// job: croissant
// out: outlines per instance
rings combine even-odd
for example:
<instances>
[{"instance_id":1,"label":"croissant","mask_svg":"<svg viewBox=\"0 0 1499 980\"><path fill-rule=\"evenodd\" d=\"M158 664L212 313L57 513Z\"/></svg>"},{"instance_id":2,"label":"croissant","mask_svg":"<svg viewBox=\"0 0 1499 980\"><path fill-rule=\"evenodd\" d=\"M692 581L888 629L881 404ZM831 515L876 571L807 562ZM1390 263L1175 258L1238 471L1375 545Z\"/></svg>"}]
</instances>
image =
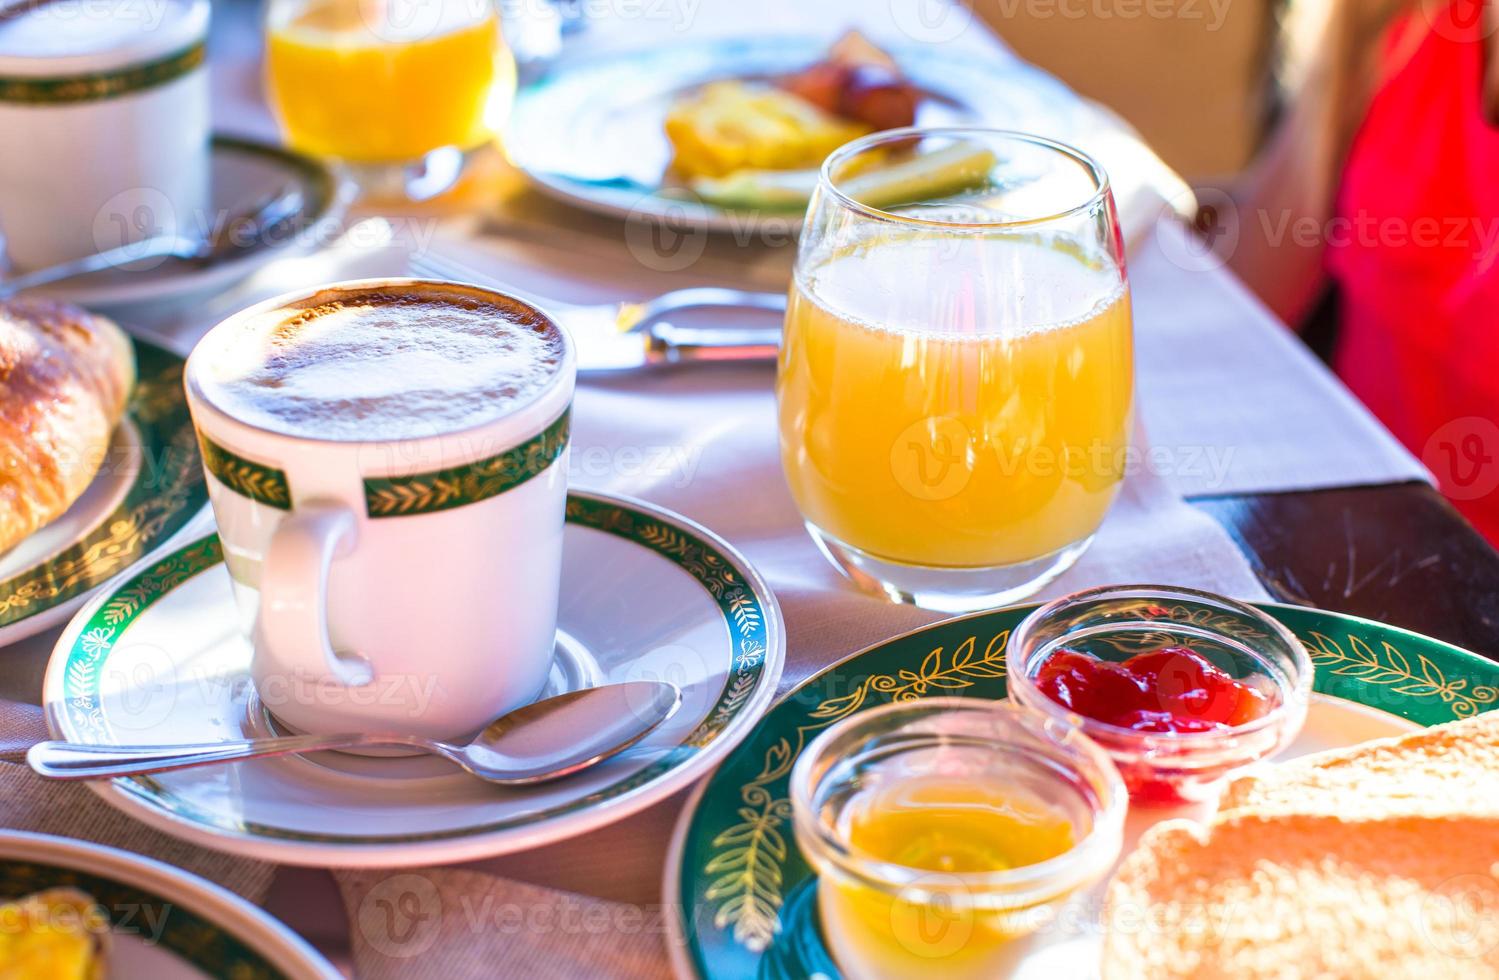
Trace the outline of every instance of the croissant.
<instances>
[{"instance_id":1,"label":"croissant","mask_svg":"<svg viewBox=\"0 0 1499 980\"><path fill-rule=\"evenodd\" d=\"M126 335L110 320L57 301L0 301L0 554L63 513L86 489L105 460L113 431L123 415L135 377L134 351Z\"/></svg>"}]
</instances>

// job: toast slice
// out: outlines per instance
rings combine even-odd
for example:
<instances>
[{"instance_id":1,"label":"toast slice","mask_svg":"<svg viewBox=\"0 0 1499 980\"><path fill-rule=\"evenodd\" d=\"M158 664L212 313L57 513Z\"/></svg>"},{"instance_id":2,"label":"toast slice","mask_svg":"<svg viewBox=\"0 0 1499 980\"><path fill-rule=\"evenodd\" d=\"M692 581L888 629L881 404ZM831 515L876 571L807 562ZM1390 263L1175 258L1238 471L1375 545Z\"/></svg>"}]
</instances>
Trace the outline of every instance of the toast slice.
<instances>
[{"instance_id":1,"label":"toast slice","mask_svg":"<svg viewBox=\"0 0 1499 980\"><path fill-rule=\"evenodd\" d=\"M1232 781L1219 802L1220 815L1243 809L1260 814L1336 814L1342 816L1463 815L1499 818L1499 710L1394 738L1376 740L1287 762Z\"/></svg>"},{"instance_id":2,"label":"toast slice","mask_svg":"<svg viewBox=\"0 0 1499 980\"><path fill-rule=\"evenodd\" d=\"M1156 980L1230 978L1237 980L1374 980L1499 979L1499 820L1481 817L1404 817L1368 820L1301 814L1266 816L1240 810L1205 827L1187 820L1166 821L1149 831L1121 867L1107 894L1104 980Z\"/></svg>"}]
</instances>

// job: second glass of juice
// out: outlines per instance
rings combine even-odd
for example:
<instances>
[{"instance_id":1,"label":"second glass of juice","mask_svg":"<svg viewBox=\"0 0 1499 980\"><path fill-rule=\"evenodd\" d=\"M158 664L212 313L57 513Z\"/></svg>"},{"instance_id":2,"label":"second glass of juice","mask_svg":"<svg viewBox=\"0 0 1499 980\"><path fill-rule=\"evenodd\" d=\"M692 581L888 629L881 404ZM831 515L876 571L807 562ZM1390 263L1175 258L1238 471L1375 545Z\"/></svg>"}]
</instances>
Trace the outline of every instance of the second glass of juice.
<instances>
[{"instance_id":1,"label":"second glass of juice","mask_svg":"<svg viewBox=\"0 0 1499 980\"><path fill-rule=\"evenodd\" d=\"M503 41L495 0L270 0L267 9L266 81L269 97L288 145L302 152L350 165L366 192L383 195L425 196L406 189L442 184L435 174L457 177L463 153L490 141L511 105L515 88L514 62Z\"/></svg>"},{"instance_id":2,"label":"second glass of juice","mask_svg":"<svg viewBox=\"0 0 1499 980\"><path fill-rule=\"evenodd\" d=\"M847 145L827 159L803 231L790 298L777 382L782 460L791 490L815 540L834 564L859 584L892 598L947 612L986 608L1025 598L1067 568L1084 552L1118 491L1133 423L1133 367L1130 299L1114 202L1103 169L1081 152L1040 137L990 130L914 130L878 133Z\"/></svg>"}]
</instances>

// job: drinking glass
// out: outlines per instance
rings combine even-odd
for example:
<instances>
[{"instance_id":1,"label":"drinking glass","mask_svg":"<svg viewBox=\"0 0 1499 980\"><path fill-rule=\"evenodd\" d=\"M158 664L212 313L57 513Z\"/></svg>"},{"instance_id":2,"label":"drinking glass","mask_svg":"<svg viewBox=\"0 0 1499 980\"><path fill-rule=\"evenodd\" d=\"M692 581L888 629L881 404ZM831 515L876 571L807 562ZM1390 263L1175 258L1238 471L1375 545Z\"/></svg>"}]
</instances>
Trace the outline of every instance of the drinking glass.
<instances>
[{"instance_id":1,"label":"drinking glass","mask_svg":"<svg viewBox=\"0 0 1499 980\"><path fill-rule=\"evenodd\" d=\"M954 613L1009 603L1029 595L1074 563L1087 547L1118 491L1129 446L1133 408L1132 320L1122 241L1106 174L1092 158L1059 142L1020 133L973 129L906 129L874 134L840 148L826 160L806 220L792 284L777 377L781 455L789 486L813 538L833 564L861 586L896 600Z\"/></svg>"},{"instance_id":2,"label":"drinking glass","mask_svg":"<svg viewBox=\"0 0 1499 980\"><path fill-rule=\"evenodd\" d=\"M267 8L265 72L268 94L286 141L293 149L347 165L367 195L424 198L446 189L460 176L466 152L492 141L509 110L515 91L515 63L503 39L496 0L270 0Z\"/></svg>"}]
</instances>

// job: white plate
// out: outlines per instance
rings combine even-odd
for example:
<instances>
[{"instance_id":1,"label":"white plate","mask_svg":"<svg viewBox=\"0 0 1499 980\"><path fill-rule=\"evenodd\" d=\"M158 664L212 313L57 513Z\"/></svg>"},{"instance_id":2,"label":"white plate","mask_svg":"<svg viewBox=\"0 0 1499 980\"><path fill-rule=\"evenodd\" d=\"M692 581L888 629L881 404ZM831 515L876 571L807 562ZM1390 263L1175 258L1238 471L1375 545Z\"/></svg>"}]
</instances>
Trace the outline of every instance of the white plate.
<instances>
[{"instance_id":1,"label":"white plate","mask_svg":"<svg viewBox=\"0 0 1499 980\"><path fill-rule=\"evenodd\" d=\"M519 93L503 142L511 161L546 193L584 208L618 216L647 218L716 231L744 233L756 229L798 230L802 213L735 211L701 203L680 188L673 192L666 174L672 152L663 127L668 110L676 99L717 78L767 79L798 71L827 56L827 40L797 37L766 37L674 45L640 52L562 62ZM1025 131L1084 146L1098 129L1097 115L1058 80L1019 59L983 58L923 46L891 49L903 72L926 94L916 122L922 126L980 125Z\"/></svg>"},{"instance_id":2,"label":"white plate","mask_svg":"<svg viewBox=\"0 0 1499 980\"><path fill-rule=\"evenodd\" d=\"M274 259L313 250L334 237L356 191L351 181L319 161L277 146L220 135L215 136L212 142L210 219L216 221L243 213L270 195L292 186L303 194L303 212L295 219L298 230L281 240L236 254L226 260L203 268L168 259L140 271L118 269L73 279L26 293L53 297L100 310L143 303L165 303L222 292Z\"/></svg>"},{"instance_id":3,"label":"white plate","mask_svg":"<svg viewBox=\"0 0 1499 980\"><path fill-rule=\"evenodd\" d=\"M626 816L679 790L706 772L750 730L773 698L784 660L784 631L775 598L759 576L732 548L704 528L659 508L623 498L576 492L568 498L557 660L547 694L592 684L647 678L669 679L683 690L683 705L671 719L624 755L571 779L528 789L498 789L433 758L400 759L341 756L263 760L91 784L107 801L150 825L198 844L270 861L327 866L401 866L474 860L565 838ZM77 615L57 645L43 686L47 720L55 737L94 744L150 744L216 741L270 733L247 679L250 648L242 636L216 536L209 535L112 584ZM433 624L433 643L441 642L441 624Z\"/></svg>"},{"instance_id":4,"label":"white plate","mask_svg":"<svg viewBox=\"0 0 1499 980\"><path fill-rule=\"evenodd\" d=\"M61 624L85 601L89 592L169 540L207 505L203 474L181 384L182 357L138 341L136 351L139 381L94 481L65 513L0 555L0 647Z\"/></svg>"},{"instance_id":5,"label":"white plate","mask_svg":"<svg viewBox=\"0 0 1499 980\"><path fill-rule=\"evenodd\" d=\"M257 907L217 885L160 862L101 845L47 835L0 830L0 899L9 900L52 887L77 887L90 895L110 916L112 928L107 975L125 980L208 980L227 977L286 978L290 980L332 980L342 975L296 934Z\"/></svg>"}]
</instances>

